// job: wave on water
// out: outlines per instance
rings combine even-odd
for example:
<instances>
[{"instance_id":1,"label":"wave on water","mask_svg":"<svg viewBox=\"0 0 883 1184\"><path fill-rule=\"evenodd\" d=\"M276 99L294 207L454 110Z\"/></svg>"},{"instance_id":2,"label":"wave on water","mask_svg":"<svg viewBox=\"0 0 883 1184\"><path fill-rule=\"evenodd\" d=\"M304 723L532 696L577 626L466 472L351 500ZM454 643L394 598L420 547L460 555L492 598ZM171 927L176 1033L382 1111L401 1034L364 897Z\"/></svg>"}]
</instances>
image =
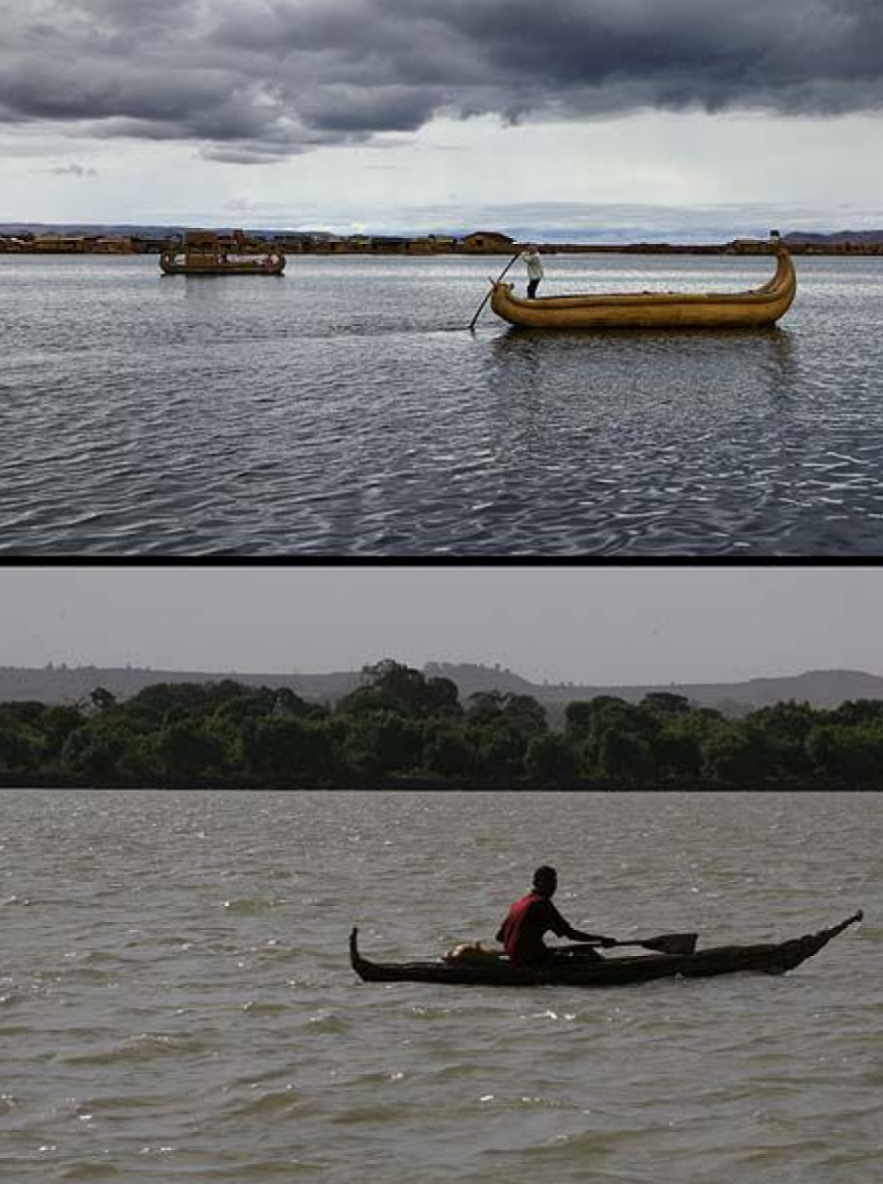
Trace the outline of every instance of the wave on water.
<instances>
[{"instance_id":1,"label":"wave on water","mask_svg":"<svg viewBox=\"0 0 883 1184\"><path fill-rule=\"evenodd\" d=\"M87 1184L91 1181L99 1181L105 1179L119 1178L119 1168L113 1160L99 1160L93 1159L59 1167L58 1178L63 1181L80 1182ZM108 1157L112 1154L109 1150Z\"/></svg>"},{"instance_id":2,"label":"wave on water","mask_svg":"<svg viewBox=\"0 0 883 1184\"><path fill-rule=\"evenodd\" d=\"M179 1034L172 1035L148 1033L130 1037L123 1042L89 1052L60 1054L57 1059L60 1063L68 1065L97 1066L123 1064L139 1064L156 1060L170 1059L175 1060L183 1056L196 1055L206 1052L212 1047L209 1041L197 1035Z\"/></svg>"},{"instance_id":3,"label":"wave on water","mask_svg":"<svg viewBox=\"0 0 883 1184\"><path fill-rule=\"evenodd\" d=\"M4 792L5 869L23 897L37 881L63 876L67 860L93 841L98 804L108 845L68 911L60 902L34 923L31 909L4 909L4 1055L0 1178L37 1184L98 1179L184 1184L320 1181L324 1184L505 1184L541 1176L560 1184L780 1184L876 1184L880 1164L883 947L869 927L851 930L794 972L777 978L751 974L619 988L458 988L435 984L359 983L348 961L347 938L354 915L364 917L370 948L431 957L448 947L451 928L493 926L541 852L555 852L568 918L604 932L612 918L627 919L622 933L700 931L733 940L766 936L773 915L784 936L814 931L839 914L844 895L883 917L883 795L714 794L656 794L626 795ZM167 824L198 816L212 837L211 864L202 881L194 877L192 826ZM453 833L492 839L500 863L476 862L473 844L449 844ZM274 869L281 863L303 869L281 901ZM122 840L136 815L144 849L133 853ZM108 881L139 886L109 902L101 892ZM787 818L787 860L771 826ZM305 899L320 870L324 889L312 904ZM367 860L353 860L352 832ZM720 834L727 835L727 858L721 869ZM585 835L593 837L588 871Z\"/></svg>"},{"instance_id":4,"label":"wave on water","mask_svg":"<svg viewBox=\"0 0 883 1184\"><path fill-rule=\"evenodd\" d=\"M224 909L234 914L245 916L258 916L285 905L287 902L281 898L272 897L268 898L253 897L230 898L223 902Z\"/></svg>"},{"instance_id":5,"label":"wave on water","mask_svg":"<svg viewBox=\"0 0 883 1184\"><path fill-rule=\"evenodd\" d=\"M281 1089L258 1092L252 1097L242 1101L235 1101L223 1107L219 1112L219 1119L223 1121L241 1121L251 1119L259 1119L288 1118L316 1111L317 1106L314 1100L298 1091L292 1084Z\"/></svg>"}]
</instances>

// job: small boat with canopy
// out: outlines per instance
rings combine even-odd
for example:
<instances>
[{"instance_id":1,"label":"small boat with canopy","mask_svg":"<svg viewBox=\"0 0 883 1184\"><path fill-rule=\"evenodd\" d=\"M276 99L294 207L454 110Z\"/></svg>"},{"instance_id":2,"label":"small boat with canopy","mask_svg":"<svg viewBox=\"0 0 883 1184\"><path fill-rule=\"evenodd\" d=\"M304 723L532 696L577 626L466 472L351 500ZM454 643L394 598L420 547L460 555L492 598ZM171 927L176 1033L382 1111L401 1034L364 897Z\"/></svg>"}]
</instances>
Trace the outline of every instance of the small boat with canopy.
<instances>
[{"instance_id":1,"label":"small boat with canopy","mask_svg":"<svg viewBox=\"0 0 883 1184\"><path fill-rule=\"evenodd\" d=\"M277 249L257 252L247 241L242 231L234 231L232 240L215 232L201 231L188 231L181 246L164 249L160 257L160 268L165 275L206 276L231 275L252 275L277 276L283 273L286 262L284 253Z\"/></svg>"}]
</instances>

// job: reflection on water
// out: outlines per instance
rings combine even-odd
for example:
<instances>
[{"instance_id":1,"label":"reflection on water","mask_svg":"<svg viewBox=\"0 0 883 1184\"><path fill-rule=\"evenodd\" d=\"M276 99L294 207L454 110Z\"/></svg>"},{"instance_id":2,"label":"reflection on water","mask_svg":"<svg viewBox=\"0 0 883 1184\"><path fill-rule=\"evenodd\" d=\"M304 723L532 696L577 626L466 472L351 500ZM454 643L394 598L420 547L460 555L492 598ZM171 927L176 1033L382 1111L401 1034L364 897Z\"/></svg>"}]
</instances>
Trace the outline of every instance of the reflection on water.
<instances>
[{"instance_id":1,"label":"reflection on water","mask_svg":"<svg viewBox=\"0 0 883 1184\"><path fill-rule=\"evenodd\" d=\"M701 552L751 548L751 542L739 538L734 518L751 506L759 537L787 494L787 473L794 451L807 444L807 425L797 404L800 379L798 346L789 330L773 328L756 331L547 332L512 328L496 337L487 378L500 428L498 446L501 454L520 457L522 473L529 464L542 465L561 505L571 506L566 529L573 538L568 550L580 551L578 530L584 532L585 550L613 554L629 550L637 537L653 538L653 553ZM574 453L586 458L582 469L567 462Z\"/></svg>"},{"instance_id":2,"label":"reflection on water","mask_svg":"<svg viewBox=\"0 0 883 1184\"><path fill-rule=\"evenodd\" d=\"M661 387L688 397L698 377L711 374L718 379L728 373L737 373L746 386L765 388L770 398L792 393L798 377L797 346L792 331L776 326L757 329L701 330L606 330L602 331L548 330L509 327L493 339L492 347L495 365L491 380L504 390L511 383L514 389L530 388L535 382L557 381L566 386L581 378L589 392L598 376L607 379L618 367L627 365L631 382L654 381Z\"/></svg>"},{"instance_id":3,"label":"reflection on water","mask_svg":"<svg viewBox=\"0 0 883 1184\"><path fill-rule=\"evenodd\" d=\"M14 554L616 555L883 554L883 332L883 277L875 260L799 260L799 297L780 327L765 330L552 332L510 329L485 311L474 334L466 330L497 259L293 259L284 278L160 277L154 259L9 259L0 259L0 313L4 326L0 550ZM553 258L547 269L547 291L641 288L741 290L767 279L768 259L593 256Z\"/></svg>"}]
</instances>

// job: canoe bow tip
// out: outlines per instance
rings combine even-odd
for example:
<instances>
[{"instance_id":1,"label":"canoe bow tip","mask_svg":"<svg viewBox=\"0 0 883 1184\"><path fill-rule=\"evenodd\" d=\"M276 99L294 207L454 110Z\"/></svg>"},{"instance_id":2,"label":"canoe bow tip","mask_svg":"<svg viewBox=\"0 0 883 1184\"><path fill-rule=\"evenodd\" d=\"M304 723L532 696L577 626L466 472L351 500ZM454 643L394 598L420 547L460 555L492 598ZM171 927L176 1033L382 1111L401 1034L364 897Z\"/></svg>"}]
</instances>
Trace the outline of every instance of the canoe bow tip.
<instances>
[{"instance_id":1,"label":"canoe bow tip","mask_svg":"<svg viewBox=\"0 0 883 1184\"><path fill-rule=\"evenodd\" d=\"M864 910L859 908L856 912L846 918L845 920L828 931L831 937L835 937L847 929L854 924L859 923L864 919Z\"/></svg>"}]
</instances>

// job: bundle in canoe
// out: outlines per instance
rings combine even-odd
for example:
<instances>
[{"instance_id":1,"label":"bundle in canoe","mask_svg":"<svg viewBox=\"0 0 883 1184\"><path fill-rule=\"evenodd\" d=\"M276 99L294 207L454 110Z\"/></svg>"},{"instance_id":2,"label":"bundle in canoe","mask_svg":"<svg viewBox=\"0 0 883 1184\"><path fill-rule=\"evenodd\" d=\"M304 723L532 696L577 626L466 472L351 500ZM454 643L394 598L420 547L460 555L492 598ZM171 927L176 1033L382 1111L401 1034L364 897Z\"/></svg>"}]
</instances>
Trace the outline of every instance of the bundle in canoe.
<instances>
[{"instance_id":1,"label":"bundle in canoe","mask_svg":"<svg viewBox=\"0 0 883 1184\"><path fill-rule=\"evenodd\" d=\"M773 325L787 310L795 298L797 287L796 272L786 247L776 239L771 246L778 258L775 275L759 289L736 293L672 293L652 292L550 296L525 299L515 296L513 284L497 281L492 284L491 307L498 316L515 326L530 328L574 329L693 328L749 328Z\"/></svg>"},{"instance_id":2,"label":"bundle in canoe","mask_svg":"<svg viewBox=\"0 0 883 1184\"><path fill-rule=\"evenodd\" d=\"M354 928L350 936L350 958L353 969L362 980L376 982L423 982L459 985L516 986L556 985L577 986L609 986L639 983L667 977L709 977L741 971L781 974L794 968L817 953L831 940L852 924L861 920L864 914L860 910L839 924L816 933L777 943L711 947L684 954L655 954L627 957L606 957L601 961L581 961L577 956L539 967L518 966L501 957L472 962L421 961L400 963L377 963L364 958L358 951L358 930Z\"/></svg>"}]
</instances>

